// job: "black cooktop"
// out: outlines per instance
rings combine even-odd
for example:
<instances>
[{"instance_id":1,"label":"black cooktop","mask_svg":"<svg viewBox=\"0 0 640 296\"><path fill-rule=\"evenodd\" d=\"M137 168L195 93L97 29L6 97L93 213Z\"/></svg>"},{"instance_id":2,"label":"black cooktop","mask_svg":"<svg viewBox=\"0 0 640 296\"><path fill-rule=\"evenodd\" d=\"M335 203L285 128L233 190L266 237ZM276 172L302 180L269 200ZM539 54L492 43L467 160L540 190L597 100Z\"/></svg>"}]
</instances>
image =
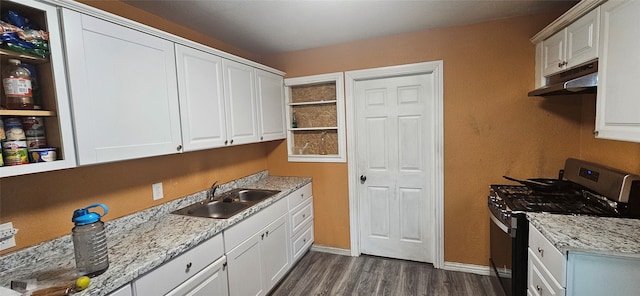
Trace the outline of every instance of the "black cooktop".
<instances>
[{"instance_id":1,"label":"black cooktop","mask_svg":"<svg viewBox=\"0 0 640 296\"><path fill-rule=\"evenodd\" d=\"M525 186L511 185L493 185L491 186L498 195L512 211L537 212L543 212L563 214L578 214L604 216L619 216L619 214L613 206L603 197L595 193L581 189L571 188L548 192L542 192L533 190Z\"/></svg>"}]
</instances>

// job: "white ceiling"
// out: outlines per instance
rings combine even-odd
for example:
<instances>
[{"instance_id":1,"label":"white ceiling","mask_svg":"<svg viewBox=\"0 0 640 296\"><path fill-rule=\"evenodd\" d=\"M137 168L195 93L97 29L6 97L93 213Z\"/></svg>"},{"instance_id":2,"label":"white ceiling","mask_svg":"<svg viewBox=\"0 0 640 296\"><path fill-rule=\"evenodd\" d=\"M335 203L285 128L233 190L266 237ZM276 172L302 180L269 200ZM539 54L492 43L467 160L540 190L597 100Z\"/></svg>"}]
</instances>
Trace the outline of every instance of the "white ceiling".
<instances>
[{"instance_id":1,"label":"white ceiling","mask_svg":"<svg viewBox=\"0 0 640 296\"><path fill-rule=\"evenodd\" d=\"M340 1L334 0L281 0L277 1L261 0L122 0L129 4L258 55L277 53L319 47L364 39L418 31L427 29L462 25L509 17L533 14L552 9L567 9L577 2L566 0L547 0L543 1L517 0L361 0Z\"/></svg>"}]
</instances>

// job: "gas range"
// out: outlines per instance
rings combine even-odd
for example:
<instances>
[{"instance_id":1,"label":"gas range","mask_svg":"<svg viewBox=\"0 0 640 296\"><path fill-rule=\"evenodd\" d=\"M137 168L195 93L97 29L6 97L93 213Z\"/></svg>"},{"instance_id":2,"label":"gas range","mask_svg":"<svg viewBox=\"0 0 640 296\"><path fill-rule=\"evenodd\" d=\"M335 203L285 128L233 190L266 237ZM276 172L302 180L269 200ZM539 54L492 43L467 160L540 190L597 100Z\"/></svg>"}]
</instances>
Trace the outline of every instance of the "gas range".
<instances>
[{"instance_id":1,"label":"gas range","mask_svg":"<svg viewBox=\"0 0 640 296\"><path fill-rule=\"evenodd\" d=\"M488 200L488 207L490 211L490 260L492 280L507 296L526 296L527 271L528 221L525 214L529 212L543 212L559 214L619 217L640 219L640 176L598 164L569 158L560 174L558 179L534 179L520 180L504 177L525 185L491 185Z\"/></svg>"}]
</instances>

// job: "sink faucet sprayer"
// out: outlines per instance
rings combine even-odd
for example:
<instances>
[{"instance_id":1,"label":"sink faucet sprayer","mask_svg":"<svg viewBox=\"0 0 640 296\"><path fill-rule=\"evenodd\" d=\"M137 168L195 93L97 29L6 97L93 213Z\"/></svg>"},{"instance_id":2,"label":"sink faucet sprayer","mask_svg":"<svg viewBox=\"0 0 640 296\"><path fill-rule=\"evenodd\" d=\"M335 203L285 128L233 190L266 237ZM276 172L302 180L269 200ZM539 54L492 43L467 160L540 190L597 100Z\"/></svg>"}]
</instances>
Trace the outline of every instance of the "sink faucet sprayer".
<instances>
[{"instance_id":1,"label":"sink faucet sprayer","mask_svg":"<svg viewBox=\"0 0 640 296\"><path fill-rule=\"evenodd\" d=\"M218 188L220 186L216 184L220 181L218 180L217 179L211 186L208 192L207 193L208 197L207 195L209 201L214 201L215 193L215 192Z\"/></svg>"}]
</instances>

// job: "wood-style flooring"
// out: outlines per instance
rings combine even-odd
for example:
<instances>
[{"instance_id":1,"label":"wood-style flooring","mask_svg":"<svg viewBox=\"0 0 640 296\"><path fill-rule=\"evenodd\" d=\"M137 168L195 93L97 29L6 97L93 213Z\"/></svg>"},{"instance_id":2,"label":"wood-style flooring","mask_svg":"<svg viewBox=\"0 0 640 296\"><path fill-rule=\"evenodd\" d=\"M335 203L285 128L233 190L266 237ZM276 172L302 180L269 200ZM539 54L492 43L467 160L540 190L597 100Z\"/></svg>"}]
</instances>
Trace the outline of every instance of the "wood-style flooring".
<instances>
[{"instance_id":1,"label":"wood-style flooring","mask_svg":"<svg viewBox=\"0 0 640 296\"><path fill-rule=\"evenodd\" d=\"M400 296L417 295L449 295L462 296L467 295L480 296L485 295L490 296L497 295L494 291L488 276L434 269L431 264L400 260L364 255L357 257L344 256L320 252L310 251L305 255L273 291L271 296L290 295L396 295Z\"/></svg>"}]
</instances>

